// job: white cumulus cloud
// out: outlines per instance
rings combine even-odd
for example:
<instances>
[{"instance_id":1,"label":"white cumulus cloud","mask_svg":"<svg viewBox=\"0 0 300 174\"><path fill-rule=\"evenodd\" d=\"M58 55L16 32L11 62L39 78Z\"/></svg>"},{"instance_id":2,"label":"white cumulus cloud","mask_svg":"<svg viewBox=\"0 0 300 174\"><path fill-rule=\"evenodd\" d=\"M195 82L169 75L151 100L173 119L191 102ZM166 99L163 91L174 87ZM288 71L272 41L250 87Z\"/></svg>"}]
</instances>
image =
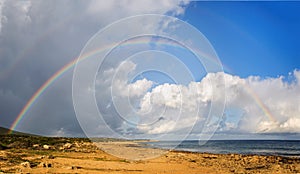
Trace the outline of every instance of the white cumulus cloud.
<instances>
[{"instance_id":1,"label":"white cumulus cloud","mask_svg":"<svg viewBox=\"0 0 300 174\"><path fill-rule=\"evenodd\" d=\"M207 74L200 82L192 82L186 86L178 84L162 84L152 87L156 83L145 79L139 80L131 83L126 79L128 74L135 69L137 65L132 62L123 62L123 68L118 73L116 83L111 87L116 90L114 104L119 106L118 111L126 116L130 115L129 122L133 114L138 125L134 131L150 134L162 134L184 130L192 127L196 124L199 127L192 131L200 133L207 117L210 111L211 103L219 104L223 104L222 92L223 88L219 88L220 83L220 79L224 78L226 85L225 89L226 99L226 108L223 115L218 116L223 119L219 125L218 132L251 133L300 133L300 106L300 71L296 70L289 77L293 81L286 81L283 76L275 78L263 78L256 76L252 76L244 78L220 72ZM135 101L135 108L125 104L129 101ZM127 93L129 88L134 93ZM112 69L110 75L115 73ZM105 88L102 86L99 90Z\"/></svg>"}]
</instances>

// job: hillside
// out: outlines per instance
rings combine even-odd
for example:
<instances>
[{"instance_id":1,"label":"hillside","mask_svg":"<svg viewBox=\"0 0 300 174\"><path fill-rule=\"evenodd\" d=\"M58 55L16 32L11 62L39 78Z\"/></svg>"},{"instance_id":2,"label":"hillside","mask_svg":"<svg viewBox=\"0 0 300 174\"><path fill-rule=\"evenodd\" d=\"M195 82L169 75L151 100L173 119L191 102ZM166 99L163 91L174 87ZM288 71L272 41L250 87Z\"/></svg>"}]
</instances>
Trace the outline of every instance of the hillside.
<instances>
[{"instance_id":1,"label":"hillside","mask_svg":"<svg viewBox=\"0 0 300 174\"><path fill-rule=\"evenodd\" d=\"M4 135L9 133L10 129L4 128L5 127L0 127L0 135ZM12 131L11 134L16 135L25 135L36 136L34 135L25 133L16 131Z\"/></svg>"}]
</instances>

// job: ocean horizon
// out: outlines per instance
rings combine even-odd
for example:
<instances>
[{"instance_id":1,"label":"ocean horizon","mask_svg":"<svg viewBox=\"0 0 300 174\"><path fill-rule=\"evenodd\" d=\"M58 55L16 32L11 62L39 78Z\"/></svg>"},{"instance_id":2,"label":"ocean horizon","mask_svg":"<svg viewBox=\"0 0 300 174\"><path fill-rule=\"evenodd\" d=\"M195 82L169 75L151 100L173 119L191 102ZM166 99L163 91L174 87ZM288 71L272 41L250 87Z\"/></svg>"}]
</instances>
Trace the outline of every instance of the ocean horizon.
<instances>
[{"instance_id":1,"label":"ocean horizon","mask_svg":"<svg viewBox=\"0 0 300 174\"><path fill-rule=\"evenodd\" d=\"M181 151L196 152L202 153L225 154L233 154L256 155L278 156L293 157L300 157L300 140L209 140L204 144L199 145L199 140L185 140L181 142L179 141L156 141L146 142L146 144L153 148L170 149Z\"/></svg>"}]
</instances>

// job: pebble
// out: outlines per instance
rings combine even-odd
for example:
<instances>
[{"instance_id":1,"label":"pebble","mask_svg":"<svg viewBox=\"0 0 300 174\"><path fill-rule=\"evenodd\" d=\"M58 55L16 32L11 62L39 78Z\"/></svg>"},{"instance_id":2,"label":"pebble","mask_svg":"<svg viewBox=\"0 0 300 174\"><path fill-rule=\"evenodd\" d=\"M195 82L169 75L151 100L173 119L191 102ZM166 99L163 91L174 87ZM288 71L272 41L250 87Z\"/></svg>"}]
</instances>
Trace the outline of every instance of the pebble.
<instances>
[{"instance_id":1,"label":"pebble","mask_svg":"<svg viewBox=\"0 0 300 174\"><path fill-rule=\"evenodd\" d=\"M71 166L72 171L73 170L78 169L82 169L82 167L78 166Z\"/></svg>"},{"instance_id":2,"label":"pebble","mask_svg":"<svg viewBox=\"0 0 300 174\"><path fill-rule=\"evenodd\" d=\"M48 158L49 159L53 159L56 158L52 155L49 155Z\"/></svg>"},{"instance_id":3,"label":"pebble","mask_svg":"<svg viewBox=\"0 0 300 174\"><path fill-rule=\"evenodd\" d=\"M52 166L52 164L50 163L41 162L38 166L40 167L47 168L51 168Z\"/></svg>"}]
</instances>

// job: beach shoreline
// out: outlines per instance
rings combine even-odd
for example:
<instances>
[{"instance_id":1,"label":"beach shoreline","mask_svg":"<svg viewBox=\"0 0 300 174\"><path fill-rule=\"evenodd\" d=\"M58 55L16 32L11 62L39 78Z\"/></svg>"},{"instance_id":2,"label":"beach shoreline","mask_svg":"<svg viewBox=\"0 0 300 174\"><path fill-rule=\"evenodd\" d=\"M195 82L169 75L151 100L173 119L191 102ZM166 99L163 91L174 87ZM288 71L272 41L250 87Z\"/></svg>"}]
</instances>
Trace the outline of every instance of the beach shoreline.
<instances>
[{"instance_id":1,"label":"beach shoreline","mask_svg":"<svg viewBox=\"0 0 300 174\"><path fill-rule=\"evenodd\" d=\"M128 141L104 141L96 145L86 140L77 139L73 140L64 138L56 139L57 142L51 142L46 146L45 141L36 142L35 140L31 140L36 144L29 143L27 147L24 145L28 139L22 138L7 145L7 149L3 148L0 151L0 172L7 173L119 173L123 174L128 173L173 173L177 174L186 173L262 173L300 173L300 159L298 158L275 156L249 155L233 154L216 154L171 150L153 149L139 144L142 142ZM129 158L121 158L117 156L122 154ZM109 148L114 150L115 155L108 151ZM149 159L141 155L148 155ZM23 146L19 145L23 143Z\"/></svg>"}]
</instances>

